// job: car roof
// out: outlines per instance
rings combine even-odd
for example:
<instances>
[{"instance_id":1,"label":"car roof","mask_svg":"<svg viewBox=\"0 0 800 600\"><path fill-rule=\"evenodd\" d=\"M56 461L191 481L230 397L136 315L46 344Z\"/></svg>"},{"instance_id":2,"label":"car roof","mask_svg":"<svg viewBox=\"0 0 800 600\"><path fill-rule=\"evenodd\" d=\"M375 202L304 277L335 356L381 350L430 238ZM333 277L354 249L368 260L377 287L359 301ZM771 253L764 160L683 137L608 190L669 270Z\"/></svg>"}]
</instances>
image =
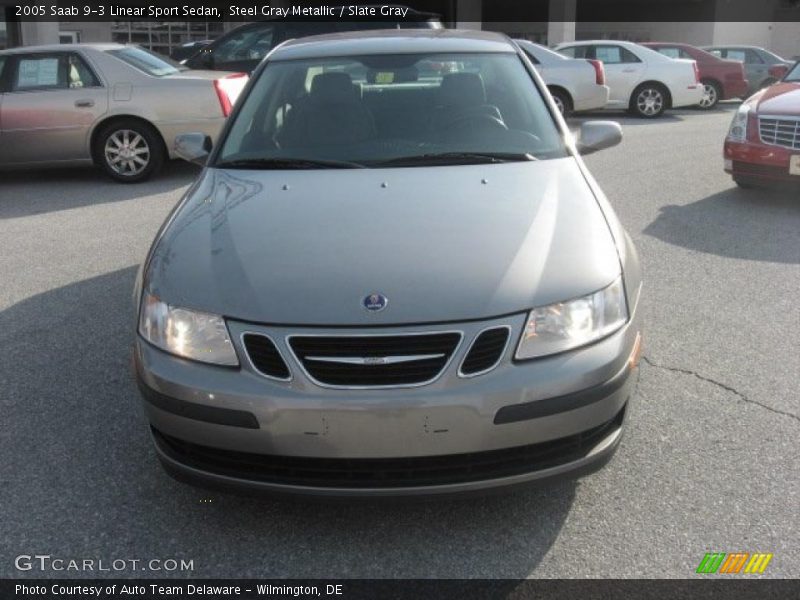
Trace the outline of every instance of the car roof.
<instances>
[{"instance_id":1,"label":"car roof","mask_svg":"<svg viewBox=\"0 0 800 600\"><path fill-rule=\"evenodd\" d=\"M481 31L445 29L392 29L346 32L306 37L288 41L276 48L269 56L269 60L285 60L334 56L368 55L375 54L403 54L433 52L474 52L517 53L516 48L509 38L503 34Z\"/></svg>"},{"instance_id":2,"label":"car roof","mask_svg":"<svg viewBox=\"0 0 800 600\"><path fill-rule=\"evenodd\" d=\"M555 47L560 48L568 46L603 45L620 45L626 47L631 47L635 48L640 46L638 43L621 40L598 39L596 40L585 40L566 42L560 43Z\"/></svg>"},{"instance_id":3,"label":"car roof","mask_svg":"<svg viewBox=\"0 0 800 600\"><path fill-rule=\"evenodd\" d=\"M78 43L74 44L53 44L33 46L25 46L12 48L1 51L2 54L12 54L38 52L61 52L79 49L92 49L102 51L124 48L127 45L115 43Z\"/></svg>"},{"instance_id":4,"label":"car roof","mask_svg":"<svg viewBox=\"0 0 800 600\"><path fill-rule=\"evenodd\" d=\"M763 50L763 48L758 46L742 44L721 44L719 45L700 46L702 49L706 49L710 48L717 49L744 49Z\"/></svg>"}]
</instances>

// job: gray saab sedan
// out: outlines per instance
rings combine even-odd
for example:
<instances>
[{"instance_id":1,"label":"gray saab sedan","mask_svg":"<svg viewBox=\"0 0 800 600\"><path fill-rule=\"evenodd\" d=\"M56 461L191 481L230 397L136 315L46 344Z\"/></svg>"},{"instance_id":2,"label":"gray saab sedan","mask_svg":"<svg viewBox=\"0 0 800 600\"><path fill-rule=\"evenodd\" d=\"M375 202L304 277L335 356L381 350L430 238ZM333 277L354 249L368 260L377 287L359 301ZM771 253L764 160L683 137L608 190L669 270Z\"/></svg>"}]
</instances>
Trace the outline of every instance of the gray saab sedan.
<instances>
[{"instance_id":1,"label":"gray saab sedan","mask_svg":"<svg viewBox=\"0 0 800 600\"><path fill-rule=\"evenodd\" d=\"M641 349L640 268L632 242L579 156L620 142L620 127L614 122L586 122L575 140L530 62L511 40L498 34L441 30L349 33L307 38L280 45L260 64L216 144L200 133L178 137L178 154L206 166L160 230L136 281L138 314L133 364L159 458L174 477L205 486L319 495L396 496L468 492L588 473L606 463L620 443Z\"/></svg>"}]
</instances>

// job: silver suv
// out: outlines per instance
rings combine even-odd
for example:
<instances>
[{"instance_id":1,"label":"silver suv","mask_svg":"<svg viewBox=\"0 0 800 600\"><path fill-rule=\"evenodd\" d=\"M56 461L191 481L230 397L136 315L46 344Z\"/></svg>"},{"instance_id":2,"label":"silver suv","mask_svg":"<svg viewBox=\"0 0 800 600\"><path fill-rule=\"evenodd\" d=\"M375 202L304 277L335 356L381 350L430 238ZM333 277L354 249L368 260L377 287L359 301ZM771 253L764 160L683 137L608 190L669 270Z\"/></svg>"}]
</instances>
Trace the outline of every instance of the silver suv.
<instances>
[{"instance_id":1,"label":"silver suv","mask_svg":"<svg viewBox=\"0 0 800 600\"><path fill-rule=\"evenodd\" d=\"M133 362L158 455L170 474L206 485L324 495L402 495L465 492L585 473L607 462L620 441L641 348L639 263L631 241L579 156L621 141L620 127L614 122L585 122L576 142L532 66L512 40L497 34L443 30L375 32L312 37L282 45L257 69L214 149L202 133L180 136L178 153L206 167L159 232L137 280L138 323Z\"/></svg>"}]
</instances>

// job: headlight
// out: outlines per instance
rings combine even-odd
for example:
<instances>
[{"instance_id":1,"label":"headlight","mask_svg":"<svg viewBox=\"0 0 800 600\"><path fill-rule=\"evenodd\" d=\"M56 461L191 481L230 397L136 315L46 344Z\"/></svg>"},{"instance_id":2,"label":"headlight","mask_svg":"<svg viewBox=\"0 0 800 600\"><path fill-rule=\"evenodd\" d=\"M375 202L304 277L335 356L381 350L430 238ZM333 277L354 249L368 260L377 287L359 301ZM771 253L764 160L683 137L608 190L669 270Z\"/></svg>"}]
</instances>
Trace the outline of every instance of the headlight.
<instances>
[{"instance_id":1,"label":"headlight","mask_svg":"<svg viewBox=\"0 0 800 600\"><path fill-rule=\"evenodd\" d=\"M602 290L580 298L534 309L530 312L516 354L516 359L528 359L558 353L579 347L600 339L614 332L628 321L628 312L621 275L617 280Z\"/></svg>"},{"instance_id":2,"label":"headlight","mask_svg":"<svg viewBox=\"0 0 800 600\"><path fill-rule=\"evenodd\" d=\"M222 317L215 315L171 306L152 295L145 293L142 300L139 318L139 333L149 342L165 351L182 357L204 362L224 365L235 366L239 364L235 351L231 343L227 328Z\"/></svg>"},{"instance_id":3,"label":"headlight","mask_svg":"<svg viewBox=\"0 0 800 600\"><path fill-rule=\"evenodd\" d=\"M729 140L739 142L745 142L747 135L747 128L750 109L750 105L746 104L742 104L736 112L731 122L727 138Z\"/></svg>"}]
</instances>

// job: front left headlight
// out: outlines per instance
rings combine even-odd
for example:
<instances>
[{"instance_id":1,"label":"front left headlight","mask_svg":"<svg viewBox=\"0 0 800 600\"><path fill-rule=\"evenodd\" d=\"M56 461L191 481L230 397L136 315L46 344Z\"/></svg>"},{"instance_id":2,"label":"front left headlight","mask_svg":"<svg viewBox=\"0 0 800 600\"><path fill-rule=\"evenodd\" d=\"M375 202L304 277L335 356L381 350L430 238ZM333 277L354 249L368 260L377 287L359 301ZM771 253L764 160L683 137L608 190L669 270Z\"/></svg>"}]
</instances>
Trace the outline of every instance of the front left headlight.
<instances>
[{"instance_id":1,"label":"front left headlight","mask_svg":"<svg viewBox=\"0 0 800 600\"><path fill-rule=\"evenodd\" d=\"M223 318L217 315L171 306L146 292L142 299L139 318L139 334L149 342L165 351L178 356L204 362L229 366L238 366L239 362Z\"/></svg>"},{"instance_id":2,"label":"front left headlight","mask_svg":"<svg viewBox=\"0 0 800 600\"><path fill-rule=\"evenodd\" d=\"M747 133L748 121L750 110L750 105L746 104L742 104L737 110L732 119L727 136L728 140L736 142L744 142L747 138Z\"/></svg>"},{"instance_id":3,"label":"front left headlight","mask_svg":"<svg viewBox=\"0 0 800 600\"><path fill-rule=\"evenodd\" d=\"M530 313L525 325L522 336L515 355L516 359L530 359L559 353L592 343L614 332L623 326L628 320L628 312L623 283L621 276L606 288L589 295L571 300L533 309Z\"/></svg>"}]
</instances>

